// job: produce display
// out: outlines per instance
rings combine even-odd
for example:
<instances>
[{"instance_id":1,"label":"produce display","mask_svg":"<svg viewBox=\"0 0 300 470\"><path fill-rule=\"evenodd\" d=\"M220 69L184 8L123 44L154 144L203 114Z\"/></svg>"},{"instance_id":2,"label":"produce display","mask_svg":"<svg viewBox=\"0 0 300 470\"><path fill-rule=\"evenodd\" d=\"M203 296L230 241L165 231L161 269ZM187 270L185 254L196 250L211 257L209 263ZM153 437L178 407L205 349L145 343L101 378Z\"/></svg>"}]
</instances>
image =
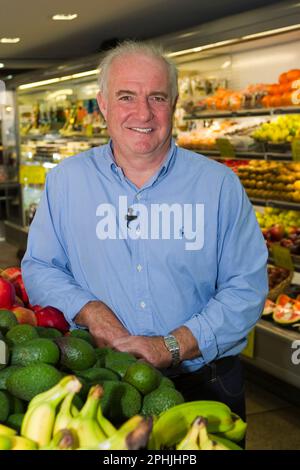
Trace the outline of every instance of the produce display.
<instances>
[{"instance_id":1,"label":"produce display","mask_svg":"<svg viewBox=\"0 0 300 470\"><path fill-rule=\"evenodd\" d=\"M259 141L276 143L287 142L292 142L292 140L296 138L300 138L300 115L288 115L280 116L274 120L270 122L265 122L260 126L251 134L253 138Z\"/></svg>"},{"instance_id":2,"label":"produce display","mask_svg":"<svg viewBox=\"0 0 300 470\"><path fill-rule=\"evenodd\" d=\"M271 318L276 323L282 326L290 326L298 328L300 325L300 296L294 299L284 294L280 294L275 303L268 299L266 300L265 305L263 312L263 318Z\"/></svg>"},{"instance_id":3,"label":"produce display","mask_svg":"<svg viewBox=\"0 0 300 470\"><path fill-rule=\"evenodd\" d=\"M243 439L246 431L246 423L221 402L207 401L197 401L180 404L162 412L155 420L151 418L136 414L117 427L104 416L102 403L104 390L100 384L93 385L89 388L85 402L79 409L75 403L75 399L82 386L81 381L74 375L66 375L56 385L32 398L23 417L19 433L13 428L4 424L0 424L0 450L136 450L142 448L147 448L153 450L168 449L187 450L242 450L236 443Z\"/></svg>"},{"instance_id":4,"label":"produce display","mask_svg":"<svg viewBox=\"0 0 300 470\"><path fill-rule=\"evenodd\" d=\"M269 290L273 289L279 285L289 277L290 273L287 269L276 266L268 265L268 274Z\"/></svg>"}]
</instances>

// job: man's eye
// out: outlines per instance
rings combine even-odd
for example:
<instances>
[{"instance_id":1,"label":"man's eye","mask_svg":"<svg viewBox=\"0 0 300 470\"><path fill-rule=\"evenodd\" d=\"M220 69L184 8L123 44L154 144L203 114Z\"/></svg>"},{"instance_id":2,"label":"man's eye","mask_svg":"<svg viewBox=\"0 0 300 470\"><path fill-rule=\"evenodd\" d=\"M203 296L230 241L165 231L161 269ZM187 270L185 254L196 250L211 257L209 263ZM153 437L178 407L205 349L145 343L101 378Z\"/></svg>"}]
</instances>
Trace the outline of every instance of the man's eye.
<instances>
[{"instance_id":1,"label":"man's eye","mask_svg":"<svg viewBox=\"0 0 300 470\"><path fill-rule=\"evenodd\" d=\"M166 101L165 97L161 96L152 96L152 99L156 102L164 102Z\"/></svg>"},{"instance_id":2,"label":"man's eye","mask_svg":"<svg viewBox=\"0 0 300 470\"><path fill-rule=\"evenodd\" d=\"M131 101L133 97L129 95L123 95L125 96L121 96L119 99L123 101Z\"/></svg>"}]
</instances>

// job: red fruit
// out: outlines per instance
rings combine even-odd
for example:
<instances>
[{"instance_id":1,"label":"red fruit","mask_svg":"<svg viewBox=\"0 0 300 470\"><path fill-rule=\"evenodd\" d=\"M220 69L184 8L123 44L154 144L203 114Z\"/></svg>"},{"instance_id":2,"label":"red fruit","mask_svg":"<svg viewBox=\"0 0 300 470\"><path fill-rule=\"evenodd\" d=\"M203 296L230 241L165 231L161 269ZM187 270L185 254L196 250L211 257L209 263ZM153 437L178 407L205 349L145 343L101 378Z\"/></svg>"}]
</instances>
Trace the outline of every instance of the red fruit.
<instances>
[{"instance_id":1,"label":"red fruit","mask_svg":"<svg viewBox=\"0 0 300 470\"><path fill-rule=\"evenodd\" d=\"M35 314L37 319L38 326L50 327L55 328L61 331L61 332L65 332L69 330L69 325L66 320L62 312L55 308L51 306L47 306L37 310Z\"/></svg>"},{"instance_id":2,"label":"red fruit","mask_svg":"<svg viewBox=\"0 0 300 470\"><path fill-rule=\"evenodd\" d=\"M37 320L35 314L30 310L26 308L22 307L18 305L14 305L11 309L12 311L15 315L17 319L19 324L28 324L33 326L37 326Z\"/></svg>"},{"instance_id":3,"label":"red fruit","mask_svg":"<svg viewBox=\"0 0 300 470\"><path fill-rule=\"evenodd\" d=\"M36 312L42 309L43 307L39 305L35 305L33 306L30 304L28 304L28 309L29 307L32 311Z\"/></svg>"},{"instance_id":4,"label":"red fruit","mask_svg":"<svg viewBox=\"0 0 300 470\"><path fill-rule=\"evenodd\" d=\"M11 307L15 302L15 288L13 284L7 280L1 277L0 278L0 308L5 308L10 309Z\"/></svg>"},{"instance_id":5,"label":"red fruit","mask_svg":"<svg viewBox=\"0 0 300 470\"><path fill-rule=\"evenodd\" d=\"M21 268L19 267L9 267L7 268L1 272L1 276L5 279L11 281L12 281L19 275L21 275Z\"/></svg>"},{"instance_id":6,"label":"red fruit","mask_svg":"<svg viewBox=\"0 0 300 470\"><path fill-rule=\"evenodd\" d=\"M12 281L15 287L16 293L18 297L20 297L23 302L27 305L29 302L28 296L26 291L25 288L21 273L20 275L19 273Z\"/></svg>"},{"instance_id":7,"label":"red fruit","mask_svg":"<svg viewBox=\"0 0 300 470\"><path fill-rule=\"evenodd\" d=\"M278 224L276 224L269 229L269 232L271 236L271 240L274 241L279 241L284 237L285 231L284 227Z\"/></svg>"}]
</instances>

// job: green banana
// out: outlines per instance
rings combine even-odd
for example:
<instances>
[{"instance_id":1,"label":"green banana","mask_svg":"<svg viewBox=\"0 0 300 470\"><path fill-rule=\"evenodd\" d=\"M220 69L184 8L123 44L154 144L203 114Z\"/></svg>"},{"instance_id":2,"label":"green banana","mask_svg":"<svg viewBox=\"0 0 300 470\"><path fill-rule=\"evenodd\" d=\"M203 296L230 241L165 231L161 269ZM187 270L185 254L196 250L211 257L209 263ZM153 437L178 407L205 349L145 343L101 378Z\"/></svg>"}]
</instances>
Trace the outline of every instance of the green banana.
<instances>
[{"instance_id":1,"label":"green banana","mask_svg":"<svg viewBox=\"0 0 300 470\"><path fill-rule=\"evenodd\" d=\"M245 436L247 427L247 423L242 420L237 414L233 413L231 413L233 423L233 427L227 431L223 432L221 436L232 441L237 442L241 441Z\"/></svg>"},{"instance_id":2,"label":"green banana","mask_svg":"<svg viewBox=\"0 0 300 470\"><path fill-rule=\"evenodd\" d=\"M95 385L90 388L86 402L81 410L77 416L71 420L72 421L68 424L68 428L74 430L78 437L80 447L96 447L100 442L106 438L105 434L101 429L97 421L97 416L98 410L100 403L100 398L103 392L101 385Z\"/></svg>"},{"instance_id":3,"label":"green banana","mask_svg":"<svg viewBox=\"0 0 300 470\"><path fill-rule=\"evenodd\" d=\"M33 398L34 404L31 401L23 420L21 430L21 435L35 441L40 446L45 446L50 442L52 435L56 414L56 409L59 404L65 397L67 394L80 390L81 384L75 376L70 375L63 378L56 386L44 393L39 394L45 396L44 401L38 396Z\"/></svg>"},{"instance_id":4,"label":"green banana","mask_svg":"<svg viewBox=\"0 0 300 470\"><path fill-rule=\"evenodd\" d=\"M69 428L68 427L68 426L74 417L78 416L78 411L76 407L72 404L73 399L75 395L75 391L67 395L64 399L60 407L60 409L56 417L53 430L53 435L56 435L58 431Z\"/></svg>"},{"instance_id":5,"label":"green banana","mask_svg":"<svg viewBox=\"0 0 300 470\"><path fill-rule=\"evenodd\" d=\"M43 446L40 450L72 450L77 449L78 445L79 445L77 436L76 436L75 432L69 429L61 429L56 433L51 441L47 446Z\"/></svg>"},{"instance_id":6,"label":"green banana","mask_svg":"<svg viewBox=\"0 0 300 470\"><path fill-rule=\"evenodd\" d=\"M209 438L213 441L215 449L214 447L212 450L244 450L234 442L219 436L220 435L209 434Z\"/></svg>"},{"instance_id":7,"label":"green banana","mask_svg":"<svg viewBox=\"0 0 300 470\"><path fill-rule=\"evenodd\" d=\"M142 447L146 446L146 444L152 428L152 419L146 419L139 415L135 415L127 421L110 437L100 442L96 448L100 450L136 450Z\"/></svg>"},{"instance_id":8,"label":"green banana","mask_svg":"<svg viewBox=\"0 0 300 470\"><path fill-rule=\"evenodd\" d=\"M12 446L12 442L11 437L10 437L6 435L0 435L0 451L3 450L11 450Z\"/></svg>"},{"instance_id":9,"label":"green banana","mask_svg":"<svg viewBox=\"0 0 300 470\"><path fill-rule=\"evenodd\" d=\"M154 424L152 433L149 441L148 448L154 450L158 450L167 447L172 447L182 440L188 431L191 425L198 416L202 416L208 420L208 432L223 432L227 431L233 427L233 425L230 408L221 402L204 401L199 401L187 402L173 407L161 413Z\"/></svg>"},{"instance_id":10,"label":"green banana","mask_svg":"<svg viewBox=\"0 0 300 470\"><path fill-rule=\"evenodd\" d=\"M11 450L37 450L37 445L35 442L30 439L20 436L12 436L11 441L12 439L12 446Z\"/></svg>"},{"instance_id":11,"label":"green banana","mask_svg":"<svg viewBox=\"0 0 300 470\"><path fill-rule=\"evenodd\" d=\"M9 437L17 434L17 431L14 429L2 424L0 424L0 436L4 435L5 436Z\"/></svg>"},{"instance_id":12,"label":"green banana","mask_svg":"<svg viewBox=\"0 0 300 470\"><path fill-rule=\"evenodd\" d=\"M182 440L177 444L176 449L177 450L199 450L199 426L202 420L202 418L201 417L197 417L192 424L192 425Z\"/></svg>"}]
</instances>

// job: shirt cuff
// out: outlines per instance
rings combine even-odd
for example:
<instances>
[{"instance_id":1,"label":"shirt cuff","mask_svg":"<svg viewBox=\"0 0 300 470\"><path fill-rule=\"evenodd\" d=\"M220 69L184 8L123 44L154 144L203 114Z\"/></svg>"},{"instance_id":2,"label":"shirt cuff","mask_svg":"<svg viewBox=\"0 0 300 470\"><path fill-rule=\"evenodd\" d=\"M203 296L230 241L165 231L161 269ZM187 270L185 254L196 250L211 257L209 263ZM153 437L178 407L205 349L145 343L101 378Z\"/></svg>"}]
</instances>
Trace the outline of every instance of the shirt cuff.
<instances>
[{"instance_id":1,"label":"shirt cuff","mask_svg":"<svg viewBox=\"0 0 300 470\"><path fill-rule=\"evenodd\" d=\"M197 314L183 325L190 329L192 333L198 342L199 348L205 364L206 364L214 360L218 355L218 349L216 339L212 329L208 322L203 315Z\"/></svg>"},{"instance_id":2,"label":"shirt cuff","mask_svg":"<svg viewBox=\"0 0 300 470\"><path fill-rule=\"evenodd\" d=\"M70 301L67 309L64 313L66 319L72 329L77 329L81 327L76 323L75 323L74 319L79 312L88 302L95 301L99 301L99 299L92 295L83 291L78 293L77 293L75 298L71 302Z\"/></svg>"}]
</instances>

